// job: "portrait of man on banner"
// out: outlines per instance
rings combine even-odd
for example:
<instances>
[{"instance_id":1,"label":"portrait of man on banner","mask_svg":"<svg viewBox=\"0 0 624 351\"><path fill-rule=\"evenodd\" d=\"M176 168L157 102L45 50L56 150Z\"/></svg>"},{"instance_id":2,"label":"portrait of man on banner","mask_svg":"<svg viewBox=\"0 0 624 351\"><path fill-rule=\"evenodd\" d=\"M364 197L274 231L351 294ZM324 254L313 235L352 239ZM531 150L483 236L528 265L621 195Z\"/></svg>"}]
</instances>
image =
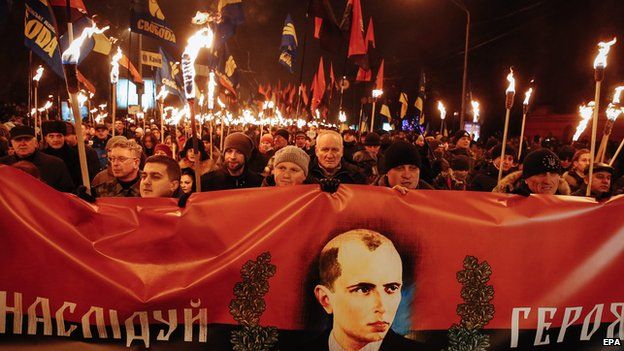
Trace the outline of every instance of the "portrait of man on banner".
<instances>
[{"instance_id":1,"label":"portrait of man on banner","mask_svg":"<svg viewBox=\"0 0 624 351\"><path fill-rule=\"evenodd\" d=\"M402 299L403 277L403 260L391 240L377 232L365 229L356 229L340 234L329 241L321 251L318 263L319 275L319 282L314 288L314 296L326 314L331 315L332 320L330 329L303 345L303 350L325 350L329 351L358 350L384 351L391 350L418 350L419 344L396 333L391 328Z\"/></svg>"}]
</instances>

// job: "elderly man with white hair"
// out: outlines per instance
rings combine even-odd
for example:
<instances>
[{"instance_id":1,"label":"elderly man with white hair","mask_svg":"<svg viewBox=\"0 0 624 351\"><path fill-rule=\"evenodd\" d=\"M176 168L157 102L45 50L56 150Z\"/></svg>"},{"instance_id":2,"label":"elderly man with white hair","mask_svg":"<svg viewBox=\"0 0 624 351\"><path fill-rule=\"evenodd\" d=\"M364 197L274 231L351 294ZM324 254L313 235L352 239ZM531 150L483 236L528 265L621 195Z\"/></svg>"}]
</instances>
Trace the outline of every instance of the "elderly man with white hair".
<instances>
[{"instance_id":1,"label":"elderly man with white hair","mask_svg":"<svg viewBox=\"0 0 624 351\"><path fill-rule=\"evenodd\" d=\"M343 158L344 149L341 135L334 131L321 131L316 139L315 152L315 157L311 162L309 169L309 176L319 182L322 179L331 178L339 180L342 184L366 184L367 179L364 175L362 170L355 166L346 162Z\"/></svg>"}]
</instances>

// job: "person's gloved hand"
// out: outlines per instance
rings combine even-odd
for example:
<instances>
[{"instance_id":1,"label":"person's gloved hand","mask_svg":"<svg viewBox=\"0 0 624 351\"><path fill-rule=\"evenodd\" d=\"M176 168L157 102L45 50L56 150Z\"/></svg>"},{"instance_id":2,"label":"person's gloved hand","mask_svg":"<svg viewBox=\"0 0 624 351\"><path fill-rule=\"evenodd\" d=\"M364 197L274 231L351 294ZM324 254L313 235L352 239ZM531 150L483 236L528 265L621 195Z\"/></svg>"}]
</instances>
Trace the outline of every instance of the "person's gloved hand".
<instances>
[{"instance_id":1,"label":"person's gloved hand","mask_svg":"<svg viewBox=\"0 0 624 351\"><path fill-rule=\"evenodd\" d=\"M185 207L187 202L191 195L191 193L183 193L180 197L178 202L178 206L182 208L184 208Z\"/></svg>"},{"instance_id":2,"label":"person's gloved hand","mask_svg":"<svg viewBox=\"0 0 624 351\"><path fill-rule=\"evenodd\" d=\"M340 185L340 180L336 178L322 178L324 179L320 179L319 183L321 190L321 191L331 193L331 194L335 193L338 189Z\"/></svg>"},{"instance_id":3,"label":"person's gloved hand","mask_svg":"<svg viewBox=\"0 0 624 351\"><path fill-rule=\"evenodd\" d=\"M77 196L82 199L90 203L95 203L96 201L96 192L94 188L92 186L90 189L90 195L87 191L87 188L83 185L82 185L78 187L77 192Z\"/></svg>"}]
</instances>

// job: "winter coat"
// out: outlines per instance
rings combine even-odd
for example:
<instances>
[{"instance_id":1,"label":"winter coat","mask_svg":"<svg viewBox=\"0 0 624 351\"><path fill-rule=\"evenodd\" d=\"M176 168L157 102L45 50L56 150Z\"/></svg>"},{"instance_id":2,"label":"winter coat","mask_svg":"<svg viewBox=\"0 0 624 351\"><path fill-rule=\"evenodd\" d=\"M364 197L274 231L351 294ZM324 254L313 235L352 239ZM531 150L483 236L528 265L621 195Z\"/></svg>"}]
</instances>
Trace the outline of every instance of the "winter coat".
<instances>
[{"instance_id":1,"label":"winter coat","mask_svg":"<svg viewBox=\"0 0 624 351\"><path fill-rule=\"evenodd\" d=\"M584 184L584 178L580 176L577 172L573 170L568 170L570 171L566 171L563 175L563 178L566 180L570 187L572 192L574 192L580 189Z\"/></svg>"},{"instance_id":2,"label":"winter coat","mask_svg":"<svg viewBox=\"0 0 624 351\"><path fill-rule=\"evenodd\" d=\"M496 186L498 181L498 177L499 169L495 167L493 163L489 162L486 166L476 173L472 178L469 185L468 190L472 191L491 192ZM513 167L511 170L507 172L503 171L503 177L504 177L514 171Z\"/></svg>"},{"instance_id":3,"label":"winter coat","mask_svg":"<svg viewBox=\"0 0 624 351\"><path fill-rule=\"evenodd\" d=\"M448 190L467 191L467 182L458 181L448 172L443 172L437 176L432 185L435 189L440 190Z\"/></svg>"},{"instance_id":4,"label":"winter coat","mask_svg":"<svg viewBox=\"0 0 624 351\"><path fill-rule=\"evenodd\" d=\"M343 159L341 161L340 168L333 176L327 176L319 164L317 158L314 158L311 162L309 168L308 176L312 179L314 183L318 183L320 179L329 178L336 178L343 184L367 184L367 179L363 173L363 170L352 164L348 163Z\"/></svg>"},{"instance_id":5,"label":"winter coat","mask_svg":"<svg viewBox=\"0 0 624 351\"><path fill-rule=\"evenodd\" d=\"M139 188L140 184L140 175L137 175L136 179L129 183L125 184L125 188L117 178L113 177L107 181L94 186L96 197L141 197Z\"/></svg>"},{"instance_id":6,"label":"winter coat","mask_svg":"<svg viewBox=\"0 0 624 351\"><path fill-rule=\"evenodd\" d=\"M353 159L356 165L364 171L364 174L367 178L367 184L373 184L381 175L385 173L385 159L384 155L380 153L375 157L365 150L360 150L353 155Z\"/></svg>"},{"instance_id":7,"label":"winter coat","mask_svg":"<svg viewBox=\"0 0 624 351\"><path fill-rule=\"evenodd\" d=\"M235 189L246 188L260 187L262 183L263 177L251 171L245 166L243 173L237 177L231 176L228 171L222 168L205 174L201 176L201 187L202 191L211 191Z\"/></svg>"},{"instance_id":8,"label":"winter coat","mask_svg":"<svg viewBox=\"0 0 624 351\"><path fill-rule=\"evenodd\" d=\"M524 194L529 194L531 193L526 183L522 177L522 171L517 171L512 173L511 173L502 179L499 185L494 188L492 192L499 193ZM570 187L563 177L560 177L559 183L556 195L571 195Z\"/></svg>"},{"instance_id":9,"label":"winter coat","mask_svg":"<svg viewBox=\"0 0 624 351\"><path fill-rule=\"evenodd\" d=\"M74 192L75 187L67 167L61 158L45 154L37 149L33 154L25 158L21 158L15 155L6 156L0 159L0 164L11 165L19 161L28 161L34 164L38 168L42 180L47 184L59 191L66 192Z\"/></svg>"}]
</instances>

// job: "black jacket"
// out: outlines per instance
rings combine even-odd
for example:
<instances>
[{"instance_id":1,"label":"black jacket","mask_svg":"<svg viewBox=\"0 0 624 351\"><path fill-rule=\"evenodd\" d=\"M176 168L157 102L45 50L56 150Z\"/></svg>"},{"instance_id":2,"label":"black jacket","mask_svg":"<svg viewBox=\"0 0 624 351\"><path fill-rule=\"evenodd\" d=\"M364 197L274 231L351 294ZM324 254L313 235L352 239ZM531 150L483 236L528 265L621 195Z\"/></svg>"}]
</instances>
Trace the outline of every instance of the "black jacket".
<instances>
[{"instance_id":1,"label":"black jacket","mask_svg":"<svg viewBox=\"0 0 624 351\"><path fill-rule=\"evenodd\" d=\"M396 333L391 328L384 338L379 350L380 351L415 351L424 350L424 344L406 338ZM328 341L330 336L330 331L325 331L324 333L308 342L306 342L296 351L329 351Z\"/></svg>"},{"instance_id":2,"label":"black jacket","mask_svg":"<svg viewBox=\"0 0 624 351\"><path fill-rule=\"evenodd\" d=\"M367 184L367 179L362 170L356 166L347 162L343 158L341 161L341 168L331 177L337 179L343 184ZM312 179L314 183L318 183L320 179L327 178L324 173L319 164L317 158L314 158L310 164L308 177Z\"/></svg>"},{"instance_id":3,"label":"black jacket","mask_svg":"<svg viewBox=\"0 0 624 351\"><path fill-rule=\"evenodd\" d=\"M491 192L497 186L498 180L498 175L499 171L491 161L485 167L475 174L471 180L469 185L468 190L472 191ZM507 176L507 175L516 170L512 167L508 172L503 171L503 177Z\"/></svg>"},{"instance_id":4,"label":"black jacket","mask_svg":"<svg viewBox=\"0 0 624 351\"><path fill-rule=\"evenodd\" d=\"M262 183L263 179L260 175L251 171L246 166L244 171L240 176L236 177L231 176L226 170L222 168L205 174L201 176L201 187L202 191L209 191L224 190L246 188L260 187Z\"/></svg>"},{"instance_id":5,"label":"black jacket","mask_svg":"<svg viewBox=\"0 0 624 351\"><path fill-rule=\"evenodd\" d=\"M28 161L34 164L38 169L41 175L41 179L47 184L59 191L66 192L72 192L76 189L65 163L57 157L48 155L37 150L33 154L25 158L21 158L15 155L7 156L0 159L0 164L11 165L19 161Z\"/></svg>"}]
</instances>

